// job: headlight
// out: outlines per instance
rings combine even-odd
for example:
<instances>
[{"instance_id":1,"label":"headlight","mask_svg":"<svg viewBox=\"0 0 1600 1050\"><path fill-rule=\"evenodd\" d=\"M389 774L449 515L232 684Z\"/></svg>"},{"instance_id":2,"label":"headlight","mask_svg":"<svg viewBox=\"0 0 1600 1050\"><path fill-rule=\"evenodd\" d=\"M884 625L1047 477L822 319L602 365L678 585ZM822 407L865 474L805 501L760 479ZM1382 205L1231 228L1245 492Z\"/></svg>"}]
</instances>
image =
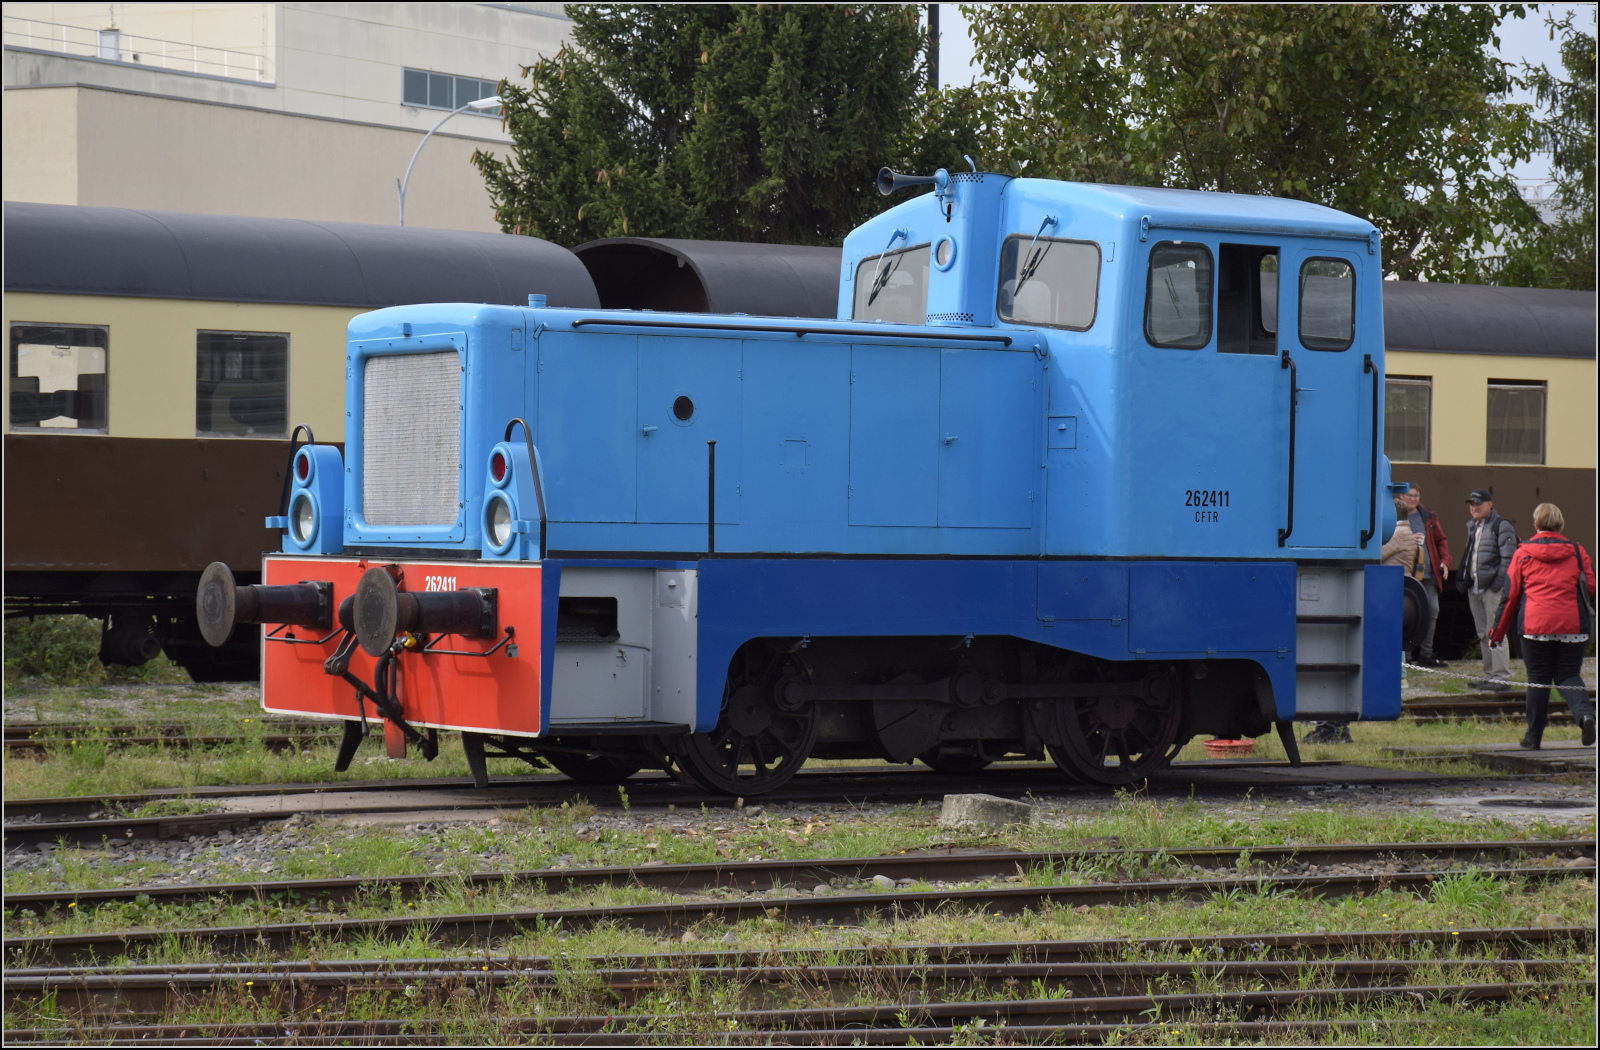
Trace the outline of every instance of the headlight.
<instances>
[{"instance_id":1,"label":"headlight","mask_svg":"<svg viewBox=\"0 0 1600 1050\"><path fill-rule=\"evenodd\" d=\"M303 544L311 541L315 531L315 512L313 502L309 494L301 493L292 503L290 518L290 527L296 541Z\"/></svg>"},{"instance_id":2,"label":"headlight","mask_svg":"<svg viewBox=\"0 0 1600 1050\"><path fill-rule=\"evenodd\" d=\"M503 497L495 496L488 501L485 519L486 533L493 548L502 549L510 544L512 536L512 512L508 503Z\"/></svg>"}]
</instances>

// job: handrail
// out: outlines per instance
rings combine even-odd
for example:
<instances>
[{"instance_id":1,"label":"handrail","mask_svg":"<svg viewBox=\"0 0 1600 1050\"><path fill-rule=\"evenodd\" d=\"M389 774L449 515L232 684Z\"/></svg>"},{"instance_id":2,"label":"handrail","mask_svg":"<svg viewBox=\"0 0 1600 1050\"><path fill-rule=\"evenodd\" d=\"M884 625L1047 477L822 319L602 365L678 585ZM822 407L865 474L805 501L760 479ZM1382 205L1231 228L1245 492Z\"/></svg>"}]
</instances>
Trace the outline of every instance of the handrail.
<instances>
[{"instance_id":1,"label":"handrail","mask_svg":"<svg viewBox=\"0 0 1600 1050\"><path fill-rule=\"evenodd\" d=\"M535 494L538 505L540 530L539 535L539 557L542 562L546 555L546 530L547 520L545 499L542 487L540 464L531 435L531 429L526 421L520 417L515 417L507 423L503 440L509 441L514 428L517 424L521 424L524 432L533 480Z\"/></svg>"},{"instance_id":2,"label":"handrail","mask_svg":"<svg viewBox=\"0 0 1600 1050\"><path fill-rule=\"evenodd\" d=\"M1292 534L1294 524L1294 494L1295 472L1296 427L1298 386L1297 381L1297 368L1286 349L1282 355L1280 367L1290 371L1290 412L1289 423L1287 526L1278 530L1278 547L1285 547L1287 538Z\"/></svg>"},{"instance_id":3,"label":"handrail","mask_svg":"<svg viewBox=\"0 0 1600 1050\"><path fill-rule=\"evenodd\" d=\"M730 323L654 320L627 318L590 318L578 319L571 322L573 328L591 325L607 325L631 327L677 328L779 333L791 333L799 337L816 334L867 337L914 339L925 341L980 341L999 342L1010 348L1013 339L1007 335L940 331L936 334L914 334L862 328L841 329L788 325L761 325Z\"/></svg>"},{"instance_id":4,"label":"handrail","mask_svg":"<svg viewBox=\"0 0 1600 1050\"><path fill-rule=\"evenodd\" d=\"M1371 455L1369 528L1361 534L1360 545L1364 550L1376 533L1376 512L1378 496L1377 487L1379 424L1379 379L1372 357L1364 354L1364 372L1373 374Z\"/></svg>"}]
</instances>

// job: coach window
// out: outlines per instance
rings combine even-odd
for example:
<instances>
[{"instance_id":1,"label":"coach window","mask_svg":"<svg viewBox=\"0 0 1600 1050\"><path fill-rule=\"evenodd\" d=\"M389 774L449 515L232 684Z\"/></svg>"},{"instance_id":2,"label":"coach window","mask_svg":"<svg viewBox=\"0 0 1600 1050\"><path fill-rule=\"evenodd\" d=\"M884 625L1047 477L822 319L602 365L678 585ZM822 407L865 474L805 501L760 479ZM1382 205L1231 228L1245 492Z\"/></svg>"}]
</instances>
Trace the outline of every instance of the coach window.
<instances>
[{"instance_id":1,"label":"coach window","mask_svg":"<svg viewBox=\"0 0 1600 1050\"><path fill-rule=\"evenodd\" d=\"M1427 463L1431 461L1431 377L1388 375L1385 380L1384 425L1383 451L1392 462Z\"/></svg>"},{"instance_id":2,"label":"coach window","mask_svg":"<svg viewBox=\"0 0 1600 1050\"><path fill-rule=\"evenodd\" d=\"M1301 345L1312 350L1343 351L1354 342L1355 278L1353 267L1346 261L1330 258L1311 258L1300 267L1299 329Z\"/></svg>"},{"instance_id":3,"label":"coach window","mask_svg":"<svg viewBox=\"0 0 1600 1050\"><path fill-rule=\"evenodd\" d=\"M1217 284L1217 317L1218 351L1226 353L1273 355L1277 353L1276 328L1276 272L1277 248L1251 245L1221 244L1219 248ZM1270 290L1272 297L1271 310L1266 309L1265 293ZM1271 259L1271 270L1266 269Z\"/></svg>"},{"instance_id":4,"label":"coach window","mask_svg":"<svg viewBox=\"0 0 1600 1050\"><path fill-rule=\"evenodd\" d=\"M107 428L107 391L109 330L106 326L22 324L10 327L10 360L9 421L12 431L35 432L83 431L104 433Z\"/></svg>"},{"instance_id":5,"label":"coach window","mask_svg":"<svg viewBox=\"0 0 1600 1050\"><path fill-rule=\"evenodd\" d=\"M1547 386L1545 382L1490 379L1488 387L1487 447L1486 463L1493 465L1543 465L1545 461L1545 445Z\"/></svg>"},{"instance_id":6,"label":"coach window","mask_svg":"<svg viewBox=\"0 0 1600 1050\"><path fill-rule=\"evenodd\" d=\"M1207 345L1211 339L1213 268L1211 251L1204 245L1191 242L1166 241L1155 244L1150 253L1144 325L1147 340L1156 347L1198 349Z\"/></svg>"},{"instance_id":7,"label":"coach window","mask_svg":"<svg viewBox=\"0 0 1600 1050\"><path fill-rule=\"evenodd\" d=\"M919 325L925 323L930 264L930 245L922 244L897 251L868 256L858 266L854 283L855 293L852 315L855 320L872 320Z\"/></svg>"},{"instance_id":8,"label":"coach window","mask_svg":"<svg viewBox=\"0 0 1600 1050\"><path fill-rule=\"evenodd\" d=\"M216 331L197 332L197 391L196 434L202 436L253 437L284 437L287 432L287 392L288 336L283 334Z\"/></svg>"},{"instance_id":9,"label":"coach window","mask_svg":"<svg viewBox=\"0 0 1600 1050\"><path fill-rule=\"evenodd\" d=\"M1082 331L1092 327L1096 314L1098 278L1101 258L1099 246L1095 242L1013 235L1004 242L1001 255L998 312L1003 320L1016 323L1039 324Z\"/></svg>"}]
</instances>

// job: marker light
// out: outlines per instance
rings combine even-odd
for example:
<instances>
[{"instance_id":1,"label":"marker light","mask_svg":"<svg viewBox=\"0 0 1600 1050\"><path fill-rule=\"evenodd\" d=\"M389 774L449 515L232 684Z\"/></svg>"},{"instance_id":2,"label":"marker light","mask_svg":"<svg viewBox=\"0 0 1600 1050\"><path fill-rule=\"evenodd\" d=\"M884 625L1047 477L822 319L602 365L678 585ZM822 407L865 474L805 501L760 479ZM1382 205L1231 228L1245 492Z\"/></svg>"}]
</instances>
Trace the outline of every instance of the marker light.
<instances>
[{"instance_id":1,"label":"marker light","mask_svg":"<svg viewBox=\"0 0 1600 1050\"><path fill-rule=\"evenodd\" d=\"M312 468L311 457L303 451L295 459L295 470L298 482L304 484L310 479Z\"/></svg>"},{"instance_id":2,"label":"marker light","mask_svg":"<svg viewBox=\"0 0 1600 1050\"><path fill-rule=\"evenodd\" d=\"M504 455L497 450L492 456L490 466L491 477L494 483L499 485L505 482L509 469L509 465Z\"/></svg>"},{"instance_id":3,"label":"marker light","mask_svg":"<svg viewBox=\"0 0 1600 1050\"><path fill-rule=\"evenodd\" d=\"M485 531L492 547L502 550L509 545L513 537L512 526L513 517L510 505L504 497L497 494L488 500L485 516Z\"/></svg>"},{"instance_id":4,"label":"marker light","mask_svg":"<svg viewBox=\"0 0 1600 1050\"><path fill-rule=\"evenodd\" d=\"M301 493L296 497L291 508L290 527L296 540L302 544L309 543L315 533L316 522L313 502L309 494Z\"/></svg>"}]
</instances>

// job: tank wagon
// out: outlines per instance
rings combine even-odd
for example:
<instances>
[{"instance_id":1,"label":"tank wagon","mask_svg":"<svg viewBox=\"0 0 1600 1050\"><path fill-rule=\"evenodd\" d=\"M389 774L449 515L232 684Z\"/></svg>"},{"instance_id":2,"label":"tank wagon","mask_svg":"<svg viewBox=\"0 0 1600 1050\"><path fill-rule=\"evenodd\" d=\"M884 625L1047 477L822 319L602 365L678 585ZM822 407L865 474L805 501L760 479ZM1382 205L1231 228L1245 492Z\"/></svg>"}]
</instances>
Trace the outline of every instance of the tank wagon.
<instances>
[{"instance_id":1,"label":"tank wagon","mask_svg":"<svg viewBox=\"0 0 1600 1050\"><path fill-rule=\"evenodd\" d=\"M260 586L240 586L220 563L201 578L197 615L209 641L225 642L239 623L262 623L264 707L346 721L341 767L379 720L393 754L409 744L432 756L439 730L460 730L479 783L487 753L542 757L580 780L613 781L658 766L716 791L752 795L780 787L809 756L920 759L943 771L974 771L1005 755L1049 756L1072 779L1130 784L1161 768L1191 735L1257 736L1301 719L1398 717L1403 574L1375 562L1394 521L1388 463L1379 450L1384 347L1377 233L1368 223L1312 204L1272 198L1064 183L969 172L910 179L884 171L882 191L921 181L935 187L863 224L845 239L835 320L557 308L531 294L528 306L421 304L366 312L348 326L346 446L309 445L296 452L281 551L265 556Z\"/></svg>"}]
</instances>

